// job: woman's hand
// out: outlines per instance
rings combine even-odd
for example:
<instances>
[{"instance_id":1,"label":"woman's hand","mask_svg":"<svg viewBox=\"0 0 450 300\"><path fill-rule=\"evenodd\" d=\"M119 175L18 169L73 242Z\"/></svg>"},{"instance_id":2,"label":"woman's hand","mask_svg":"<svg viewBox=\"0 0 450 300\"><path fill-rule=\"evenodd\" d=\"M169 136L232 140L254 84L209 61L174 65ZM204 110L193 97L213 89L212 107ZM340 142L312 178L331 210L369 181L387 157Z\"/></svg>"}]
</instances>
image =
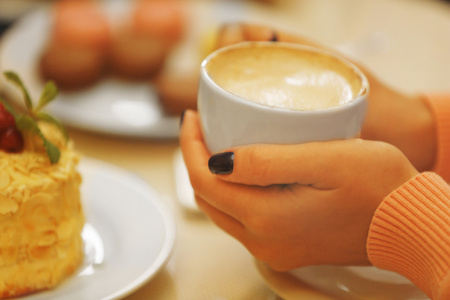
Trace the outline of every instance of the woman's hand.
<instances>
[{"instance_id":1,"label":"woman's hand","mask_svg":"<svg viewBox=\"0 0 450 300\"><path fill-rule=\"evenodd\" d=\"M366 252L366 241L371 220L376 209L385 196L418 173L401 152L389 144L356 139L351 140L291 145L261 145L247 146L230 149L233 154L219 154L211 158L202 137L197 114L191 111L186 111L180 133L180 143L198 205L213 222L240 241L257 259L267 262L275 270L287 270L306 265L329 264L369 264ZM209 168L214 172L229 173L225 175L213 174Z\"/></svg>"},{"instance_id":2,"label":"woman's hand","mask_svg":"<svg viewBox=\"0 0 450 300\"><path fill-rule=\"evenodd\" d=\"M416 95L408 95L395 90L380 81L369 71L360 64L354 62L366 75L370 83L369 108L361 135L363 139L382 141L389 143L400 149L420 172L433 168L436 152L435 129L432 114L422 96ZM239 23L225 25L218 33L217 48L244 41L269 41L273 40L300 44L323 49L337 53L333 49L324 47L318 43L306 38L260 25Z\"/></svg>"}]
</instances>

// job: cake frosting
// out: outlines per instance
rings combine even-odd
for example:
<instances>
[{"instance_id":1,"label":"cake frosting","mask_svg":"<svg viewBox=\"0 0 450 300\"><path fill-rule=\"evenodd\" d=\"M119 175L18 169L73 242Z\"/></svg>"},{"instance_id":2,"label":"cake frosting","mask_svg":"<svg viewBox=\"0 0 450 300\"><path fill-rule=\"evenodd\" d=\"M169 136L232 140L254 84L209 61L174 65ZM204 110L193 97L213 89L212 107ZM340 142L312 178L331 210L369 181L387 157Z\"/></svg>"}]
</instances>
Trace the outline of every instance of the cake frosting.
<instances>
[{"instance_id":1,"label":"cake frosting","mask_svg":"<svg viewBox=\"0 0 450 300\"><path fill-rule=\"evenodd\" d=\"M71 274L79 267L83 259L83 245L81 233L85 221L80 199L80 185L82 180L77 168L81 156L75 151L72 142L66 142L60 132L51 125L43 123L39 126L47 138L60 149L61 155L57 163L51 164L45 152L42 142L31 135L24 135L24 150L19 153L8 153L0 150L0 298L14 297L54 287Z\"/></svg>"}]
</instances>

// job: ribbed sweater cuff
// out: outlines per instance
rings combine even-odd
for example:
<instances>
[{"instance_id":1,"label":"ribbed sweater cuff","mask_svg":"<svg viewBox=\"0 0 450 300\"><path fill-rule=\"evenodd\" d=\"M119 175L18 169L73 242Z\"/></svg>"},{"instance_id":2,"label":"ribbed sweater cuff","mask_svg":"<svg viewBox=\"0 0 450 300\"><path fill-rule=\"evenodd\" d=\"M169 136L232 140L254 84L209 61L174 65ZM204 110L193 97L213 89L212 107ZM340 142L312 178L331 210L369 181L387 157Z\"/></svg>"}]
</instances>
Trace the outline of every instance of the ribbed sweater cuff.
<instances>
[{"instance_id":1,"label":"ribbed sweater cuff","mask_svg":"<svg viewBox=\"0 0 450 300\"><path fill-rule=\"evenodd\" d=\"M450 182L450 94L437 94L433 95L427 95L425 98L433 114L436 127L437 149L435 164L432 170L440 175L448 182Z\"/></svg>"},{"instance_id":2,"label":"ribbed sweater cuff","mask_svg":"<svg viewBox=\"0 0 450 300\"><path fill-rule=\"evenodd\" d=\"M450 269L450 202L450 189L447 183L439 176L433 173L422 173L409 181L386 197L378 208L371 223L367 244L368 257L374 266L396 272L408 278L431 297L439 292L439 285Z\"/></svg>"}]
</instances>

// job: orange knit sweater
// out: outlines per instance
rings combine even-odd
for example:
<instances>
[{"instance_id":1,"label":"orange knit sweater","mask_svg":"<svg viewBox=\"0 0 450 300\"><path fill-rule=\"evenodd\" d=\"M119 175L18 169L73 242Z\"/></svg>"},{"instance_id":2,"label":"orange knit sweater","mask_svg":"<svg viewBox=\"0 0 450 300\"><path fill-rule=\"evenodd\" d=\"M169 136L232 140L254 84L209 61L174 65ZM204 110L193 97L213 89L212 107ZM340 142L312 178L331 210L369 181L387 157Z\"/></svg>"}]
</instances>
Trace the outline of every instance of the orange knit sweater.
<instances>
[{"instance_id":1,"label":"orange knit sweater","mask_svg":"<svg viewBox=\"0 0 450 300\"><path fill-rule=\"evenodd\" d=\"M450 182L450 95L428 96L428 101L434 115L436 124L438 152L434 169L434 173L428 172L420 174L403 185L386 197L377 209L372 221L367 242L367 250L369 258L373 265L383 269L394 271L407 277L433 299L450 300L450 187L447 182Z\"/></svg>"}]
</instances>

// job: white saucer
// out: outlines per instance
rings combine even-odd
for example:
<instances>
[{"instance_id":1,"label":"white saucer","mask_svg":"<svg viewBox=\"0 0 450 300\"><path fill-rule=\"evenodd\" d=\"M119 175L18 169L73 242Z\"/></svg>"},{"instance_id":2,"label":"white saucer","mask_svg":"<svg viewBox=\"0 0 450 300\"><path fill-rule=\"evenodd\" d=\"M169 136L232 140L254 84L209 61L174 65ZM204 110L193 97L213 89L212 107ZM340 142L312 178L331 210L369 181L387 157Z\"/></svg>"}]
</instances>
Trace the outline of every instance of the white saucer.
<instances>
[{"instance_id":1,"label":"white saucer","mask_svg":"<svg viewBox=\"0 0 450 300\"><path fill-rule=\"evenodd\" d=\"M296 269L289 272L277 272L271 269L265 264L261 262L256 262L257 268L265 283L277 294L287 300L295 300L304 297L304 299L317 300L345 299L352 300L383 300L387 299L406 300L427 300L430 298L407 279L397 273L381 270L374 267L349 267L327 266L313 266Z\"/></svg>"},{"instance_id":2,"label":"white saucer","mask_svg":"<svg viewBox=\"0 0 450 300\"><path fill-rule=\"evenodd\" d=\"M20 298L29 300L104 299L115 299L124 297L139 288L158 273L164 266L171 255L175 239L175 223L171 212L166 206L160 196L141 178L127 171L106 163L91 159L83 158L79 168L83 178L81 193L87 221L83 231L83 237L85 244L85 257L84 262L75 275L65 281L53 290L41 292Z\"/></svg>"},{"instance_id":3,"label":"white saucer","mask_svg":"<svg viewBox=\"0 0 450 300\"><path fill-rule=\"evenodd\" d=\"M177 198L182 207L187 210L193 212L200 212L200 211L195 201L194 191L190 182L189 176L182 154L180 147L176 151L174 155L173 160Z\"/></svg>"}]
</instances>

